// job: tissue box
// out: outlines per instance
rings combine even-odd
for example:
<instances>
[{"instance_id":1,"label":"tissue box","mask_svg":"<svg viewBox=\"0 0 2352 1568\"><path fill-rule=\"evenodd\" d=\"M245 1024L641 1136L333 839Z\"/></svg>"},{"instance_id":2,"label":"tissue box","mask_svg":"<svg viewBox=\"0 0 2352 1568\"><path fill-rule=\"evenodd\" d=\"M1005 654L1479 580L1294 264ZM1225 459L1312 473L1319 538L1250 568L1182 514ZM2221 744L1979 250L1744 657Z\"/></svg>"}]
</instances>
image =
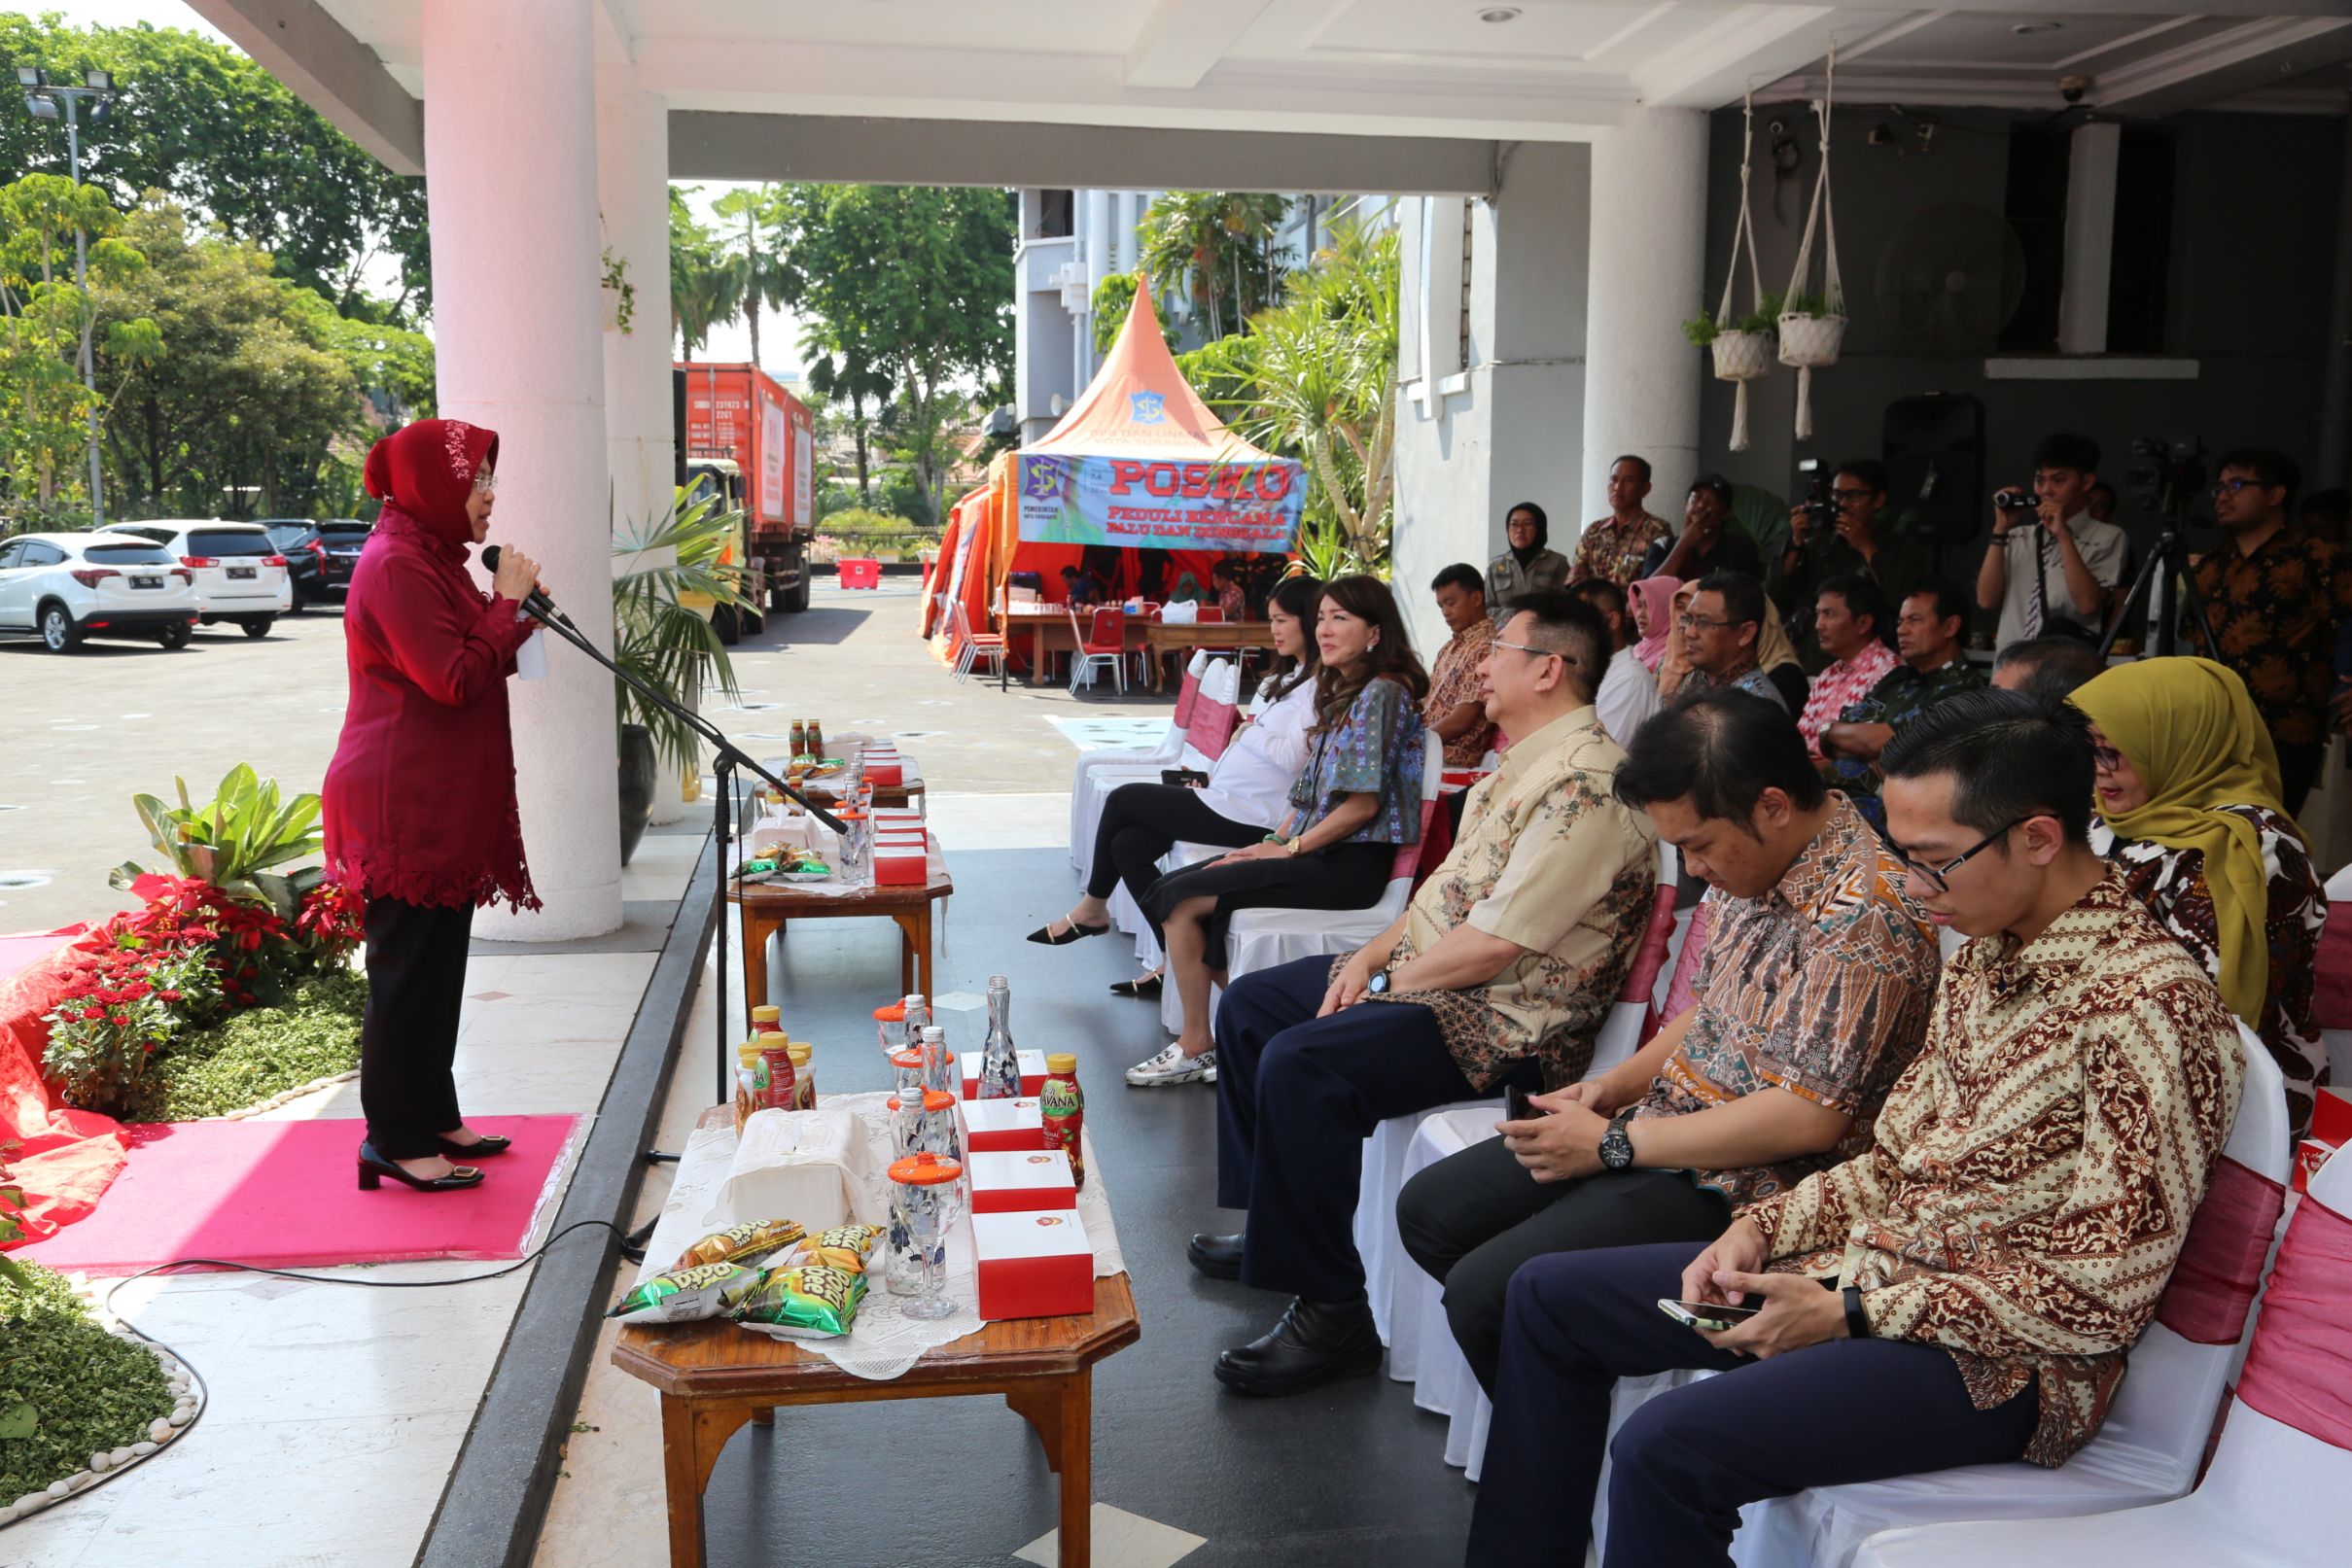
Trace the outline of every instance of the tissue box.
<instances>
[{"instance_id":1,"label":"tissue box","mask_svg":"<svg viewBox=\"0 0 2352 1568\"><path fill-rule=\"evenodd\" d=\"M895 786L903 784L903 761L895 749L873 748L869 747L860 755L863 779L868 783L880 786Z\"/></svg>"},{"instance_id":2,"label":"tissue box","mask_svg":"<svg viewBox=\"0 0 2352 1568\"><path fill-rule=\"evenodd\" d=\"M1023 1050L1017 1052L1018 1064L1021 1076L1021 1097L1032 1098L1040 1095L1046 1074L1043 1050ZM961 1054L962 1098L967 1101L976 1101L981 1052L966 1052Z\"/></svg>"},{"instance_id":3,"label":"tissue box","mask_svg":"<svg viewBox=\"0 0 2352 1568\"><path fill-rule=\"evenodd\" d=\"M728 1173L702 1222L705 1230L774 1218L795 1219L812 1233L848 1222L883 1223L868 1193L871 1171L866 1134L855 1112L842 1106L822 1106L813 1110L788 1111L777 1107L756 1111L745 1122Z\"/></svg>"},{"instance_id":4,"label":"tissue box","mask_svg":"<svg viewBox=\"0 0 2352 1568\"><path fill-rule=\"evenodd\" d=\"M1020 1152L1039 1151L1045 1148L1040 1101L1033 1097L1016 1099L967 1099L961 1102L966 1151L973 1153Z\"/></svg>"},{"instance_id":5,"label":"tissue box","mask_svg":"<svg viewBox=\"0 0 2352 1568\"><path fill-rule=\"evenodd\" d=\"M921 886L927 879L928 855L927 845L920 839L895 835L877 836L872 854L873 880L877 886Z\"/></svg>"},{"instance_id":6,"label":"tissue box","mask_svg":"<svg viewBox=\"0 0 2352 1568\"><path fill-rule=\"evenodd\" d=\"M925 831L925 822L921 813L908 808L877 807L870 814L877 832L899 830L917 832Z\"/></svg>"},{"instance_id":7,"label":"tissue box","mask_svg":"<svg viewBox=\"0 0 2352 1568\"><path fill-rule=\"evenodd\" d=\"M975 1213L972 1218L979 1315L985 1320L1091 1313L1094 1304L1094 1259L1081 1218L1073 1208L1055 1212Z\"/></svg>"},{"instance_id":8,"label":"tissue box","mask_svg":"<svg viewBox=\"0 0 2352 1568\"><path fill-rule=\"evenodd\" d=\"M1074 1206L1076 1191L1067 1154L1058 1150L967 1153L966 1174L971 1186L973 1213L984 1214L1021 1211L1055 1211Z\"/></svg>"}]
</instances>

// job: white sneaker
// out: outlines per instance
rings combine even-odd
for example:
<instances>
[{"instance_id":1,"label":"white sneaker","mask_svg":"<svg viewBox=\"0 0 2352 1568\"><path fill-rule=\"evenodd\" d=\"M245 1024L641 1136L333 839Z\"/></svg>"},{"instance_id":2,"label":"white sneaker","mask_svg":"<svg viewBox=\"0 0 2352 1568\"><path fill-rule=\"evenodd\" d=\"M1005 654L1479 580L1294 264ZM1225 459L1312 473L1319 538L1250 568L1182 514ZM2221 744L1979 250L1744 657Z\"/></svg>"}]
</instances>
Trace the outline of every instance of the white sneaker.
<instances>
[{"instance_id":1,"label":"white sneaker","mask_svg":"<svg viewBox=\"0 0 2352 1568\"><path fill-rule=\"evenodd\" d=\"M1173 1042L1152 1057L1126 1071L1126 1083L1138 1087L1157 1087L1206 1080L1212 1082L1215 1068L1213 1051L1197 1058L1187 1058L1176 1043Z\"/></svg>"}]
</instances>

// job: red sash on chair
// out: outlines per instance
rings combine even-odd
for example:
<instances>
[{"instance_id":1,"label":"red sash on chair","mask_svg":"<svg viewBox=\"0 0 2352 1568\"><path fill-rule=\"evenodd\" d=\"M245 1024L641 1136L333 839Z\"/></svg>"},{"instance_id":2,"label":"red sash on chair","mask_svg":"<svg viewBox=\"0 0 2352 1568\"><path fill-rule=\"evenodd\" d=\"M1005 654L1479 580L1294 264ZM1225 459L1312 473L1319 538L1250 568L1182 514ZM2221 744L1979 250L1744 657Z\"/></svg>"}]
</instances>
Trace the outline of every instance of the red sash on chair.
<instances>
[{"instance_id":1,"label":"red sash on chair","mask_svg":"<svg viewBox=\"0 0 2352 1568\"><path fill-rule=\"evenodd\" d=\"M2263 1295L2263 1311L2236 1393L2248 1406L2306 1435L2339 1448L2352 1449L2352 1320L2346 1317L2345 1303L2352 1298L2352 1221L2308 1198L2299 1204Z\"/></svg>"},{"instance_id":2,"label":"red sash on chair","mask_svg":"<svg viewBox=\"0 0 2352 1568\"><path fill-rule=\"evenodd\" d=\"M2285 1199L2283 1186L2226 1157L2217 1166L2207 1194L2198 1207L2155 1317L2191 1342L2212 1345L2235 1343L2244 1331L2246 1317L2259 1290L2263 1269Z\"/></svg>"}]
</instances>

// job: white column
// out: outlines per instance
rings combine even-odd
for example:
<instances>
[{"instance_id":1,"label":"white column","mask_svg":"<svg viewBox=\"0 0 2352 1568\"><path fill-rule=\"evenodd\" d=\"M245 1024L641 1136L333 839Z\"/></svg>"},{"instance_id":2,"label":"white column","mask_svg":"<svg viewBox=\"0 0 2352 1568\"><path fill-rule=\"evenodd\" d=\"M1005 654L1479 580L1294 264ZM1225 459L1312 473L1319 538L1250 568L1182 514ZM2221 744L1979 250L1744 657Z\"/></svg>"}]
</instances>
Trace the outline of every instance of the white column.
<instances>
[{"instance_id":1,"label":"white column","mask_svg":"<svg viewBox=\"0 0 2352 1568\"><path fill-rule=\"evenodd\" d=\"M2077 125L2070 137L2057 342L2062 353L2089 354L2106 351L2121 125L2107 122Z\"/></svg>"},{"instance_id":2,"label":"white column","mask_svg":"<svg viewBox=\"0 0 2352 1568\"><path fill-rule=\"evenodd\" d=\"M1136 230L1141 215L1141 198L1138 192L1122 192L1117 195L1113 218L1113 269L1122 273L1133 273L1137 264L1138 240Z\"/></svg>"},{"instance_id":3,"label":"white column","mask_svg":"<svg viewBox=\"0 0 2352 1568\"><path fill-rule=\"evenodd\" d=\"M611 579L597 196L592 0L424 0L422 12L427 175L434 276L439 404L442 415L494 427L502 437L496 538L539 559L548 590L585 632L610 645ZM536 916L477 916L476 933L499 940L564 940L615 930L621 920L613 679L579 653L559 645L549 649L549 679L509 683L521 820L535 884L545 907ZM657 332L667 301L657 297L647 310Z\"/></svg>"},{"instance_id":4,"label":"white column","mask_svg":"<svg viewBox=\"0 0 2352 1568\"><path fill-rule=\"evenodd\" d=\"M597 73L597 180L602 244L625 265L636 307L629 331L607 329L603 335L605 420L615 529L663 515L672 505L675 479L668 299L669 294L667 103L661 96L642 90L632 66L600 66ZM683 819L685 808L679 770L663 761L656 770L651 820L665 824Z\"/></svg>"},{"instance_id":5,"label":"white column","mask_svg":"<svg viewBox=\"0 0 2352 1568\"><path fill-rule=\"evenodd\" d=\"M1612 459L1624 453L1639 454L1654 466L1650 509L1678 522L1682 500L1697 472L1703 358L1681 335L1680 323L1703 307L1710 284L1705 278L1706 115L1700 110L1629 108L1621 122L1593 142L1587 366L1581 514L1564 531L1554 514L1554 542L1607 510L1606 480Z\"/></svg>"}]
</instances>

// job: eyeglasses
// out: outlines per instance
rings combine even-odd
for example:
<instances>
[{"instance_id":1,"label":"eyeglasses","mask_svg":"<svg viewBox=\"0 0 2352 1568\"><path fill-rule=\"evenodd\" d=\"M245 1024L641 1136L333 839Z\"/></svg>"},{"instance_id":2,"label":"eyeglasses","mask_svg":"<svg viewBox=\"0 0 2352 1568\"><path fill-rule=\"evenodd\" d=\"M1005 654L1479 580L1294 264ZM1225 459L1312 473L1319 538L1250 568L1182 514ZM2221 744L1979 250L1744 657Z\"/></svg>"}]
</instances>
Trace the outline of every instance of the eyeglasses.
<instances>
[{"instance_id":1,"label":"eyeglasses","mask_svg":"<svg viewBox=\"0 0 2352 1568\"><path fill-rule=\"evenodd\" d=\"M1681 629L1687 633L1703 628L1723 628L1738 624L1729 619L1714 619L1704 618L1690 612L1682 612L1677 615L1676 620Z\"/></svg>"},{"instance_id":2,"label":"eyeglasses","mask_svg":"<svg viewBox=\"0 0 2352 1568\"><path fill-rule=\"evenodd\" d=\"M1929 865L1916 860L1900 848L1889 843L1890 850L1908 872L1928 883L1933 890L1947 890L1948 876L1969 860L2003 839L2008 833L2031 819L2030 815L2016 819L1988 835L1967 851L1941 865Z\"/></svg>"},{"instance_id":3,"label":"eyeglasses","mask_svg":"<svg viewBox=\"0 0 2352 1568\"><path fill-rule=\"evenodd\" d=\"M1576 667L1578 660L1560 652L1510 642L1499 637L1491 640L1491 645L1525 652L1536 657L1559 657L1567 667Z\"/></svg>"},{"instance_id":4,"label":"eyeglasses","mask_svg":"<svg viewBox=\"0 0 2352 1568\"><path fill-rule=\"evenodd\" d=\"M485 495L495 494L497 483L496 471L486 467L477 470L473 481L473 490Z\"/></svg>"},{"instance_id":5,"label":"eyeglasses","mask_svg":"<svg viewBox=\"0 0 2352 1568\"><path fill-rule=\"evenodd\" d=\"M2213 494L2218 497L2224 495L2237 495L2250 488L2261 489L2268 487L2268 482L2256 478L2235 477L2218 480L2213 487Z\"/></svg>"},{"instance_id":6,"label":"eyeglasses","mask_svg":"<svg viewBox=\"0 0 2352 1568\"><path fill-rule=\"evenodd\" d=\"M1874 490L1867 488L1840 488L1834 487L1830 493L1834 500L1842 505L1848 502L1866 499L1875 494Z\"/></svg>"}]
</instances>

